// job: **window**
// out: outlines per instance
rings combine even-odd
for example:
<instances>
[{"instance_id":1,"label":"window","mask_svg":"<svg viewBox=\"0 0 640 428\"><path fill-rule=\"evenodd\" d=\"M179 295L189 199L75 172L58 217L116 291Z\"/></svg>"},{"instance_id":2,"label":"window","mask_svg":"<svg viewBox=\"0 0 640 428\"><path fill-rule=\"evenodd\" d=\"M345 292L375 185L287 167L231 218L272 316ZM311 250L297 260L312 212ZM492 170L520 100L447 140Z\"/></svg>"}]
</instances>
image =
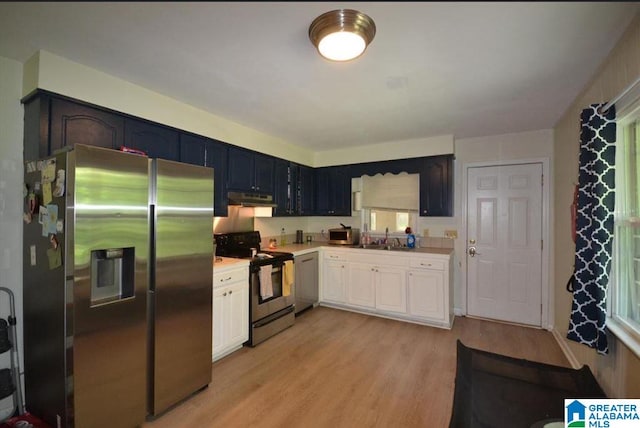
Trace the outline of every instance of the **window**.
<instances>
[{"instance_id":1,"label":"window","mask_svg":"<svg viewBox=\"0 0 640 428\"><path fill-rule=\"evenodd\" d=\"M414 230L417 230L417 223L418 215L417 211L382 209L365 209L364 223L368 225L369 231L373 234L384 234L387 228L390 234L399 234L404 235L406 227L410 227Z\"/></svg>"},{"instance_id":2,"label":"window","mask_svg":"<svg viewBox=\"0 0 640 428\"><path fill-rule=\"evenodd\" d=\"M640 155L640 108L635 108L634 112L622 116L617 122L616 155L616 186L615 219L613 265L613 280L610 285L612 308L611 315L615 324L619 324L636 344L640 343L640 191Z\"/></svg>"}]
</instances>

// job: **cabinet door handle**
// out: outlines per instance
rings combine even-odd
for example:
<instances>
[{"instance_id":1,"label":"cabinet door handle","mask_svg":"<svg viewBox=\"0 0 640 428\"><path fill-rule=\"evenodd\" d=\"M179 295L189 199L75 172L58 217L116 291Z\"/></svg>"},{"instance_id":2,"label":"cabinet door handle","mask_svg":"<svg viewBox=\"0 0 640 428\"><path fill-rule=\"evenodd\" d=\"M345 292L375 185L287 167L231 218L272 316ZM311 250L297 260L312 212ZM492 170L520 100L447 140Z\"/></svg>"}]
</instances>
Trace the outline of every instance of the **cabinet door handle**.
<instances>
[{"instance_id":1,"label":"cabinet door handle","mask_svg":"<svg viewBox=\"0 0 640 428\"><path fill-rule=\"evenodd\" d=\"M223 292L223 296L227 296L227 295L226 291L224 294Z\"/></svg>"},{"instance_id":2,"label":"cabinet door handle","mask_svg":"<svg viewBox=\"0 0 640 428\"><path fill-rule=\"evenodd\" d=\"M231 289L228 293L230 296L232 294L232 290Z\"/></svg>"}]
</instances>

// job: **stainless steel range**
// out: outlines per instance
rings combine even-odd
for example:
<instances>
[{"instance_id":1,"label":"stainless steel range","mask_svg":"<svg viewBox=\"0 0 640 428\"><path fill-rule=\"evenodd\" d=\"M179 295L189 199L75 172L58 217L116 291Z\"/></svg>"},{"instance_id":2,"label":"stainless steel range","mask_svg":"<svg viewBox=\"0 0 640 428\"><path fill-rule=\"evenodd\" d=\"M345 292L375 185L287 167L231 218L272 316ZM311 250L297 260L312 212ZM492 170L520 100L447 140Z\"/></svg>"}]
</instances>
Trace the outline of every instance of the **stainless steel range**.
<instances>
[{"instance_id":1,"label":"stainless steel range","mask_svg":"<svg viewBox=\"0 0 640 428\"><path fill-rule=\"evenodd\" d=\"M250 328L248 346L254 346L260 343L294 324L295 319L294 306L295 287L293 283L293 254L284 252L266 251L261 251L260 245L261 239L258 231L239 232L220 234L215 234L216 250L216 256L250 259L250 270L249 322Z\"/></svg>"}]
</instances>

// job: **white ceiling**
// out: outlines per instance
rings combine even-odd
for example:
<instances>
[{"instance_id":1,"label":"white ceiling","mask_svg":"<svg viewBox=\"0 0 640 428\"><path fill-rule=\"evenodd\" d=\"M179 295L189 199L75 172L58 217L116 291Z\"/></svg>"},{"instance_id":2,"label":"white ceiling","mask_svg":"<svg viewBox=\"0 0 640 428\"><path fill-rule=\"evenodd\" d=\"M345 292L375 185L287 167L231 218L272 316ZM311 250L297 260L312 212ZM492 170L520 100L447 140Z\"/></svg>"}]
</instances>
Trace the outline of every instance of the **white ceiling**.
<instances>
[{"instance_id":1,"label":"white ceiling","mask_svg":"<svg viewBox=\"0 0 640 428\"><path fill-rule=\"evenodd\" d=\"M607 55L639 9L639 3L603 2L493 2L489 3L377 2L200 2L28 3L0 3L0 55L24 62L39 48L148 88L226 118L315 151L448 134L461 138L552 128ZM374 40L362 57L347 63L334 63L322 59L308 40L308 26L320 13L339 8L353 8L372 16L378 29Z\"/></svg>"}]
</instances>

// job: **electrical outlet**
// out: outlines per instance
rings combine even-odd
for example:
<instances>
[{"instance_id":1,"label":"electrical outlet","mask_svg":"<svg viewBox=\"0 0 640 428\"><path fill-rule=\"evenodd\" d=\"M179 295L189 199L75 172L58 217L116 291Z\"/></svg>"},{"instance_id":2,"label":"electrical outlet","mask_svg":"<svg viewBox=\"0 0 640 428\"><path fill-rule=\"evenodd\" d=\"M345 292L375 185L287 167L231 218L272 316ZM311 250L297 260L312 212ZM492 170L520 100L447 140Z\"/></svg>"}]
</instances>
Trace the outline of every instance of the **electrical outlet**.
<instances>
[{"instance_id":1,"label":"electrical outlet","mask_svg":"<svg viewBox=\"0 0 640 428\"><path fill-rule=\"evenodd\" d=\"M445 230L445 232L444 233L446 238L455 239L459 238L458 237L457 230Z\"/></svg>"},{"instance_id":2,"label":"electrical outlet","mask_svg":"<svg viewBox=\"0 0 640 428\"><path fill-rule=\"evenodd\" d=\"M423 237L428 237L429 235L429 230L430 229L426 228L424 229L423 230Z\"/></svg>"}]
</instances>

